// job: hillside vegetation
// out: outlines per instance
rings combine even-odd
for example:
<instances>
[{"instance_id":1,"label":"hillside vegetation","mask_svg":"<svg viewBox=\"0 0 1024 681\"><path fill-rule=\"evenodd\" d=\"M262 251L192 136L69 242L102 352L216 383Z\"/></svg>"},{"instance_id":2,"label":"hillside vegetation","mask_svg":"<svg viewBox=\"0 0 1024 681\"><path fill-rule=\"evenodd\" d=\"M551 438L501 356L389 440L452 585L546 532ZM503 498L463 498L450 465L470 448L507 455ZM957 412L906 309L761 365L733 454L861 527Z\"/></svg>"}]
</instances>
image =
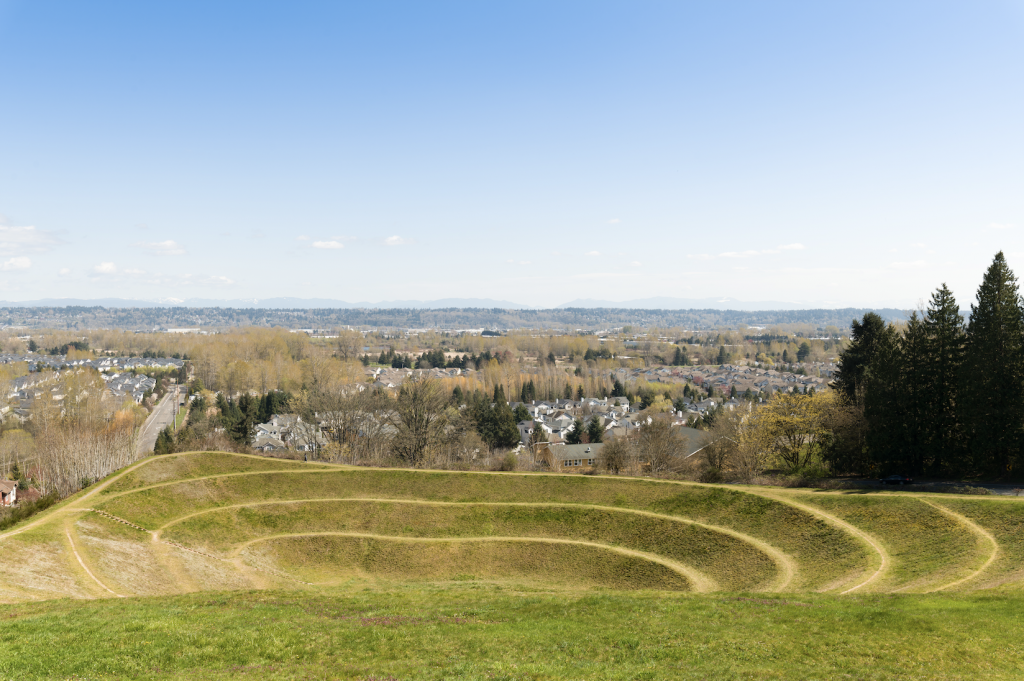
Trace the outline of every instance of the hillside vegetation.
<instances>
[{"instance_id":1,"label":"hillside vegetation","mask_svg":"<svg viewBox=\"0 0 1024 681\"><path fill-rule=\"evenodd\" d=\"M450 582L474 580L544 588L691 591L873 593L994 590L1013 593L1024 586L1024 500L897 493L850 493L694 484L619 477L369 469L275 460L220 451L148 458L0 536L0 599L10 602L65 597L153 596L198 591Z\"/></svg>"}]
</instances>

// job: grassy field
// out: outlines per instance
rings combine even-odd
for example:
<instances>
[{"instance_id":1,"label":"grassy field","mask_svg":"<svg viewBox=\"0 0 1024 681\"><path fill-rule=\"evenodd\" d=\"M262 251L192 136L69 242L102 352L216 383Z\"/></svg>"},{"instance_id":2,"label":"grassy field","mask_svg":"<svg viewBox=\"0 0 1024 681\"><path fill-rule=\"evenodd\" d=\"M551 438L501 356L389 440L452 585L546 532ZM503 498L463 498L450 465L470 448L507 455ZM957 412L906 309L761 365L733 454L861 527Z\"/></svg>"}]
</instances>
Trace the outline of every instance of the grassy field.
<instances>
[{"instance_id":1,"label":"grassy field","mask_svg":"<svg viewBox=\"0 0 1024 681\"><path fill-rule=\"evenodd\" d=\"M145 679L224 678L295 679L534 679L1019 679L1024 673L1024 640L1017 634L1024 625L1024 600L1015 596L872 595L844 597L810 594L798 598L744 594L697 595L539 590L484 582L468 581L443 585L387 589L330 587L311 595L286 591L254 591L121 600L69 601L22 604L8 608L0 622L0 676L7 678Z\"/></svg>"},{"instance_id":2,"label":"grassy field","mask_svg":"<svg viewBox=\"0 0 1024 681\"><path fill-rule=\"evenodd\" d=\"M0 602L8 604L0 625L0 675L88 677L244 676L290 678L1012 678L1024 676L1019 638L1024 591L1024 499L726 486L600 476L448 472L355 468L214 452L151 457L0 534Z\"/></svg>"}]
</instances>

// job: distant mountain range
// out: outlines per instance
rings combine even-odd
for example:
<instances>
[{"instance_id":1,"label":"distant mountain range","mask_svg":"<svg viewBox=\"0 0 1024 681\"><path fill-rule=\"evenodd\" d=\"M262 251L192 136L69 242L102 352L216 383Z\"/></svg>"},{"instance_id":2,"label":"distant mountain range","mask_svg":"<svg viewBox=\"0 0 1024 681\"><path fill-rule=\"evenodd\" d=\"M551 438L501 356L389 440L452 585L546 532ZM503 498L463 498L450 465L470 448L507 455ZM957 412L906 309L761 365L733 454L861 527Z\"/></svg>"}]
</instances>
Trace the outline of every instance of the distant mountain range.
<instances>
[{"instance_id":1,"label":"distant mountain range","mask_svg":"<svg viewBox=\"0 0 1024 681\"><path fill-rule=\"evenodd\" d=\"M350 302L333 299L277 297L264 299L241 299L225 300L198 298L185 299L139 300L116 298L87 299L67 298L51 298L14 302L0 301L0 307L95 307L118 308L170 308L177 307L200 308L271 309L436 309L461 308L523 310L562 309L599 309L722 310L753 311L818 309L835 309L843 306L826 303L796 303L777 301L742 301L730 298L716 298L694 299L667 297L656 297L619 301L592 299L578 299L551 307L536 307L508 301L482 298L448 298L428 301L418 300L394 300L375 302Z\"/></svg>"}]
</instances>

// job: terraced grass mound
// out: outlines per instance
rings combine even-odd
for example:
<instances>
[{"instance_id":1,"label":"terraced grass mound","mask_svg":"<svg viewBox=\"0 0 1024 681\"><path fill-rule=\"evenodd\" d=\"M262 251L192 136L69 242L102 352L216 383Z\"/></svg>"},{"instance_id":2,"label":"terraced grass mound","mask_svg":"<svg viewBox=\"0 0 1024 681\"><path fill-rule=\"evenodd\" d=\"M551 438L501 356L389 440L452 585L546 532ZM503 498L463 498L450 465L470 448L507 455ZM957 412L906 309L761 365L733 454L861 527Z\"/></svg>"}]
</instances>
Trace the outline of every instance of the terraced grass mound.
<instances>
[{"instance_id":1,"label":"terraced grass mound","mask_svg":"<svg viewBox=\"0 0 1024 681\"><path fill-rule=\"evenodd\" d=\"M343 532L410 538L466 538L525 537L596 543L647 553L684 564L704 574L720 590L756 590L770 586L778 577L778 567L771 557L756 546L733 535L676 519L624 510L570 505L499 505L473 503L341 500L308 502L286 502L219 509L193 515L162 529L160 537L227 557L238 543L274 535Z\"/></svg>"},{"instance_id":2,"label":"terraced grass mound","mask_svg":"<svg viewBox=\"0 0 1024 681\"><path fill-rule=\"evenodd\" d=\"M648 557L629 555L604 547L573 542L497 538L493 539L446 540L398 539L360 536L306 535L256 540L242 551L247 563L278 571L315 584L335 584L369 576L399 582L488 580L492 582L533 582L572 588L604 587L620 590L649 589L686 592L694 586L683 572Z\"/></svg>"},{"instance_id":3,"label":"terraced grass mound","mask_svg":"<svg viewBox=\"0 0 1024 681\"><path fill-rule=\"evenodd\" d=\"M211 452L149 458L0 536L0 601L172 594L191 591L282 588L317 589L326 584L360 585L468 581L512 585L519 589L594 589L686 591L879 593L980 590L1016 591L1024 584L1024 499L964 499L922 494L859 494L709 485L601 476L469 473L354 468Z\"/></svg>"}]
</instances>

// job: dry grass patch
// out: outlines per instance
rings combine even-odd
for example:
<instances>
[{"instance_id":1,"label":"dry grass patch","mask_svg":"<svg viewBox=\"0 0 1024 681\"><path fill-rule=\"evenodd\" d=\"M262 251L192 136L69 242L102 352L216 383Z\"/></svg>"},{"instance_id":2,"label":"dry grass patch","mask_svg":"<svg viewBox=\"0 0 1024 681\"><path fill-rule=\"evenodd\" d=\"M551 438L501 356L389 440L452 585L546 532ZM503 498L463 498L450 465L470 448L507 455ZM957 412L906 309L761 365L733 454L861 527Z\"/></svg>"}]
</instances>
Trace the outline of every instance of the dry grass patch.
<instances>
[{"instance_id":1,"label":"dry grass patch","mask_svg":"<svg viewBox=\"0 0 1024 681\"><path fill-rule=\"evenodd\" d=\"M214 475L282 470L329 469L333 467L323 464L317 464L220 452L191 452L179 454L155 456L122 476L112 484L103 490L102 494L107 495L170 481L191 479Z\"/></svg>"}]
</instances>

